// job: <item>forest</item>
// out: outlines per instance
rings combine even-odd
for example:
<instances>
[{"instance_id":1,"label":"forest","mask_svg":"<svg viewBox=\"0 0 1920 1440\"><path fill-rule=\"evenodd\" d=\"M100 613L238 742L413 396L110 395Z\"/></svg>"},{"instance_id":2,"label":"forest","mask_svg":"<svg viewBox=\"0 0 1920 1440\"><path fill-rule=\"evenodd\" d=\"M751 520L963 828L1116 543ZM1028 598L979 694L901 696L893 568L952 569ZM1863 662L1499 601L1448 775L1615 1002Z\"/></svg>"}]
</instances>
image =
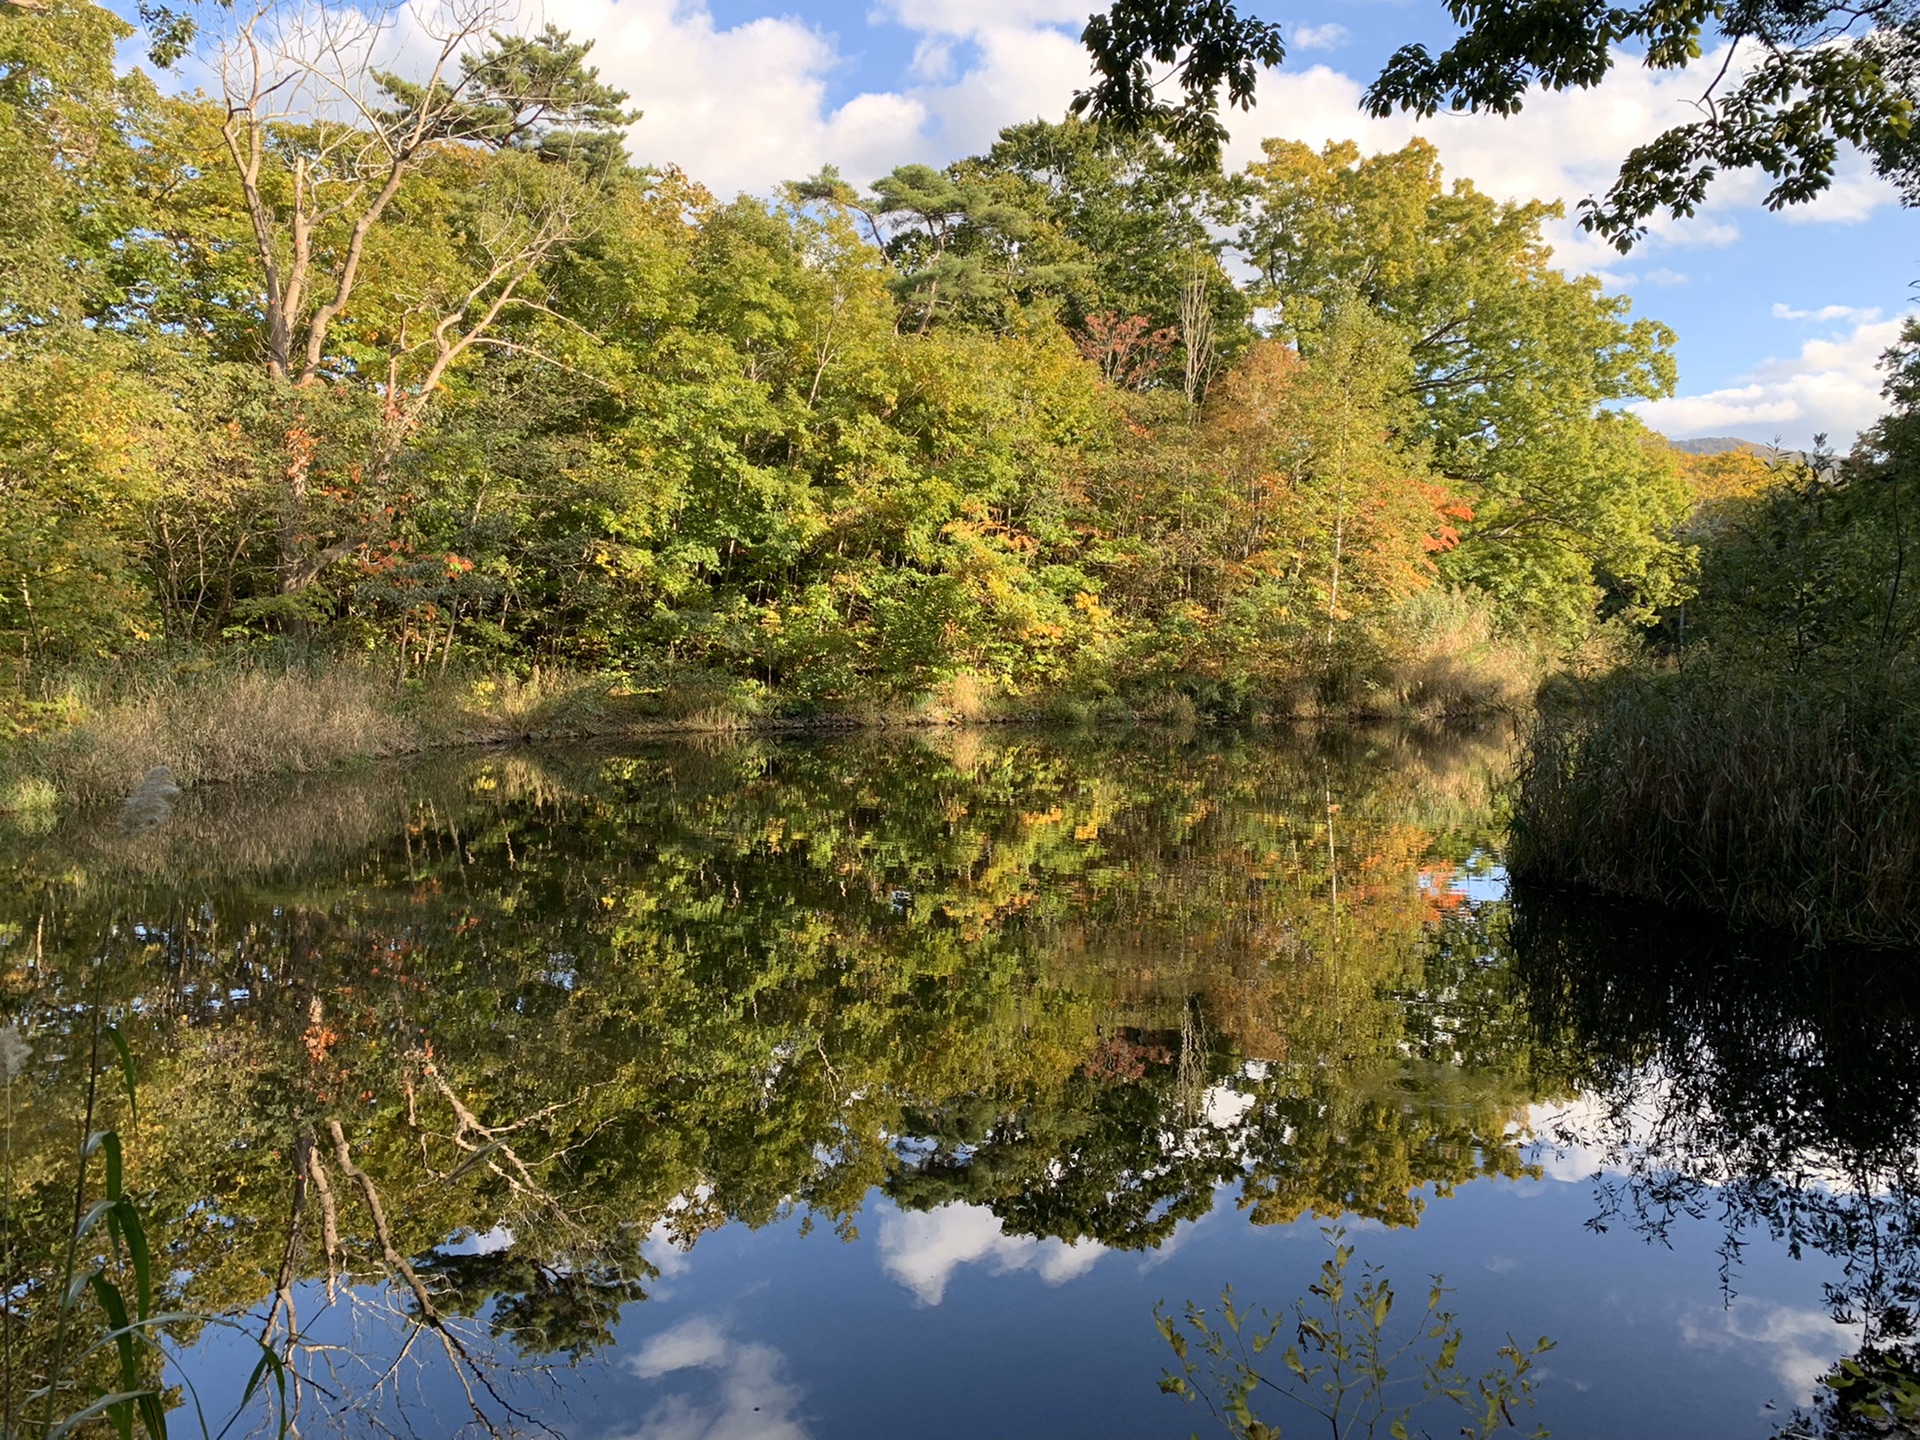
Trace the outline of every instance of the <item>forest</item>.
<instances>
[{"instance_id":1,"label":"forest","mask_svg":"<svg viewBox=\"0 0 1920 1440\"><path fill-rule=\"evenodd\" d=\"M1269 1235L1347 1216L1383 1246L1474 1204L1539 1199L1565 1148L1595 1166L1582 1244L1613 1225L1659 1242L1707 1217L1729 1314L1742 1247L1764 1240L1823 1264L1819 1318L1851 1327L1793 1394L1847 1425L1917 1416L1912 946L1920 941L1920 644L1907 493L1920 466L1920 326L1885 357L1887 415L1845 451L1684 453L1634 415L1677 386L1673 331L1553 252L1561 203L1496 199L1418 140L1386 153L1268 138L1245 168L1219 166L1218 70L1157 108L1126 88L1149 51L1136 12L1234 14L1183 0L1121 0L1086 32L1103 88L958 160L857 177L831 166L737 197L624 150L647 102L603 81L587 43L486 7L142 6L138 25L87 0L0 0L0 910L1 1434L164 1433L195 1367L241 1378L219 1344L247 1331L241 1415L337 1403L370 1433L407 1433L401 1360L437 1346L480 1434L529 1420L509 1382L567 1371L655 1324L701 1236L972 1218L992 1240L1162 1260L1218 1209ZM1689 132L1574 215L1625 246L1655 210L1683 211L1731 155L1817 194L1823 130L1764 147ZM1586 1363L1622 1376L1601 1302L1465 1249L1471 1282L1590 1311ZM1450 56L1383 76L1380 102L1500 101ZM1884 168L1906 163L1905 131L1827 109ZM1686 1351L1687 1383L1717 1405L1734 1370Z\"/></svg>"},{"instance_id":2,"label":"forest","mask_svg":"<svg viewBox=\"0 0 1920 1440\"><path fill-rule=\"evenodd\" d=\"M1671 334L1590 279L1561 273L1540 233L1555 206L1500 204L1442 170L1426 144L1375 157L1274 141L1243 175L1193 170L1164 143L1071 121L1012 126L988 152L945 167L903 166L863 189L828 169L765 198L721 199L681 172L631 166L616 137L631 115L566 35L449 34L436 79L329 73L265 18L210 96L113 68L125 27L102 8L61 0L5 20L3 188L34 203L9 211L0 289L0 633L22 724L110 678L226 662L353 661L399 682L573 672L614 680L636 710L799 716L945 701L964 710L1183 700L1205 713L1470 707L1504 697L1607 619L1651 620L1686 581L1688 492L1677 458L1619 407L1672 387ZM260 87L269 67L300 61L308 88L373 94L350 121Z\"/></svg>"},{"instance_id":3,"label":"forest","mask_svg":"<svg viewBox=\"0 0 1920 1440\"><path fill-rule=\"evenodd\" d=\"M1527 706L1547 681L1519 793L1516 866L1545 880L1682 900L1870 939L1910 935L1915 855L1910 712L1916 619L1901 499L1915 444L1913 351L1890 358L1889 418L1846 457L1682 456L1628 409L1674 387L1673 333L1596 280L1560 270L1543 233L1559 205L1495 201L1418 140L1390 154L1269 139L1243 172L1196 164L1175 129L1078 117L1009 126L984 154L856 182L829 166L765 196L720 197L677 169L633 165L620 137L639 115L565 32L513 33L483 10L422 24L407 75L380 68L386 31L350 6L150 14L144 34L85 0L44 0L0 17L0 346L0 804L21 817L121 796L153 764L189 785L477 739L629 729L996 719L1407 717L1432 723ZM1774 827L1712 825L1758 793L1780 798ZM1623 845L1679 790L1669 843ZM1825 875L1796 890L1755 876ZM148 68L115 61L137 39Z\"/></svg>"}]
</instances>

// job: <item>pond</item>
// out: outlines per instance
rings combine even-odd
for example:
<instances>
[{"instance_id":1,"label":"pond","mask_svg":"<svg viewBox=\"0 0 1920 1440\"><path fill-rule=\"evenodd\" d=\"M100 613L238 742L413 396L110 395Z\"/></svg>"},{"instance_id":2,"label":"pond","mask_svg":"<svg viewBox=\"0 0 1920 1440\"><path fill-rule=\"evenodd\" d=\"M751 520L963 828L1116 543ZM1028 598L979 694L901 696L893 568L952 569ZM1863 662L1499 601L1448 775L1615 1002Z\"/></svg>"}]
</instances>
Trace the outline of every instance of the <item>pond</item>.
<instances>
[{"instance_id":1,"label":"pond","mask_svg":"<svg viewBox=\"0 0 1920 1440\"><path fill-rule=\"evenodd\" d=\"M1509 892L1494 805L1502 735L1051 733L999 729L457 755L406 768L188 795L9 841L0 941L6 1010L32 1049L8 1086L7 1403L17 1408L54 1333L89 1066L153 1255L154 1310L186 1314L142 1363L168 1392L176 1435L222 1429L268 1346L281 1360L226 1433L274 1433L280 1394L301 1434L555 1433L584 1440L1182 1436L1214 1422L1157 1384L1174 1359L1154 1316L1234 1295L1287 1316L1318 1278L1334 1223L1416 1312L1440 1274L1474 1375L1503 1343L1551 1337L1519 1428L1569 1437L1855 1434L1818 1383L1844 1356L1898 1362L1911 1335L1920 1072L1910 958L1794 954L1668 914ZM1289 1436L1327 1430L1277 1397L1263 1412ZM119 1100L118 1034L137 1073L137 1115ZM1442 1401L1416 1412L1415 1433L1459 1433ZM105 1392L111 1346L69 1368Z\"/></svg>"}]
</instances>

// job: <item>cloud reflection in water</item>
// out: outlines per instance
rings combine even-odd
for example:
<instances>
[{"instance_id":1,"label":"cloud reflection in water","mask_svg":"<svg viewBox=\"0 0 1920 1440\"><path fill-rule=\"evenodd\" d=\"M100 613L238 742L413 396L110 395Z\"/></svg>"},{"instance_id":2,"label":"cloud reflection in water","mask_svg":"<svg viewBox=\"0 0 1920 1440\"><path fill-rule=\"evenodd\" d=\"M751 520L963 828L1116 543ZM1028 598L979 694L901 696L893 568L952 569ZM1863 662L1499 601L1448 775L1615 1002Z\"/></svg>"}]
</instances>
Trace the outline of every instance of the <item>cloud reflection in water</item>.
<instances>
[{"instance_id":1,"label":"cloud reflection in water","mask_svg":"<svg viewBox=\"0 0 1920 1440\"><path fill-rule=\"evenodd\" d=\"M629 1363L634 1372L648 1381L689 1371L712 1372L711 1396L700 1402L683 1393L669 1396L654 1407L640 1427L619 1440L808 1440L809 1431L797 1413L803 1390L787 1378L785 1355L773 1346L736 1340L712 1317L696 1316L651 1337Z\"/></svg>"},{"instance_id":2,"label":"cloud reflection in water","mask_svg":"<svg viewBox=\"0 0 1920 1440\"><path fill-rule=\"evenodd\" d=\"M1004 1234L1000 1219L987 1208L955 1202L924 1212L889 1212L881 1221L879 1240L881 1262L888 1275L909 1290L922 1305L940 1305L951 1273L964 1264L986 1262L996 1274L1033 1269L1046 1284L1059 1285L1086 1273L1107 1250L1090 1239L1070 1245L1056 1238L1038 1239Z\"/></svg>"}]
</instances>

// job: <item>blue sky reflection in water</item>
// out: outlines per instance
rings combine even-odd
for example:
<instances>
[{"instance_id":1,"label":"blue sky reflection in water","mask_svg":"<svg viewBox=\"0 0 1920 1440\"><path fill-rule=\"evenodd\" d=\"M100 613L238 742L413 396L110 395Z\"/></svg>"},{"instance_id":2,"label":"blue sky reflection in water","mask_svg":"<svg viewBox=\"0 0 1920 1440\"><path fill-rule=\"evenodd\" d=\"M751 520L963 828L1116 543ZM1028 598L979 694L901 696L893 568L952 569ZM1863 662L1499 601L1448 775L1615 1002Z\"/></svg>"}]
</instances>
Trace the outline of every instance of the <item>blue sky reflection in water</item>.
<instances>
[{"instance_id":1,"label":"blue sky reflection in water","mask_svg":"<svg viewBox=\"0 0 1920 1440\"><path fill-rule=\"evenodd\" d=\"M502 1429L544 1424L580 1440L893 1436L1073 1436L1182 1435L1202 1417L1160 1394L1152 1306L1237 1294L1280 1309L1307 1288L1323 1255L1319 1216L1338 1215L1408 1297L1444 1272L1478 1371L1504 1335L1551 1335L1538 1416L1558 1436L1768 1437L1870 1324L1893 1341L1914 1280L1911 1184L1920 1078L1899 958L1778 956L1654 914L1505 894L1488 800L1499 737L1071 735L997 732L453 758L416 769L185 796L169 827L134 837L82 820L15 853L8 944L39 935L53 995L83 969L107 911L142 916L139 946L110 954L105 983L143 1059L143 1122L133 1160L153 1236L176 1266L168 1303L262 1325L291 1234L305 1432L453 1434L477 1428L468 1399ZM239 1334L211 1330L180 1362L215 1410L254 1363ZM402 1282L360 1197L381 1194ZM317 1216L324 1177L338 1232L331 1256Z\"/></svg>"},{"instance_id":2,"label":"blue sky reflection in water","mask_svg":"<svg viewBox=\"0 0 1920 1440\"><path fill-rule=\"evenodd\" d=\"M1315 1279L1323 1245L1313 1221L1271 1228L1250 1227L1224 1194L1216 1211L1151 1256L1048 1254L1053 1244L1004 1238L990 1216L961 1207L908 1217L879 1204L860 1243L845 1248L829 1236L798 1237L791 1228L716 1236L692 1256L656 1305L634 1313L622 1331L624 1369L587 1384L598 1392L581 1434L889 1436L907 1413L927 1437L1182 1435L1206 1419L1153 1389L1168 1352L1143 1318L1157 1300L1208 1299L1230 1280L1243 1301L1297 1296ZM1470 1339L1488 1351L1506 1327L1529 1339L1546 1331L1560 1343L1547 1358L1537 1418L1564 1437L1766 1435L1851 1341L1818 1303L1818 1267L1766 1252L1745 1268L1734 1307L1720 1303L1716 1231L1693 1225L1668 1252L1626 1235L1592 1235L1582 1228L1594 1209L1585 1185L1550 1181L1476 1181L1430 1211L1416 1231L1355 1227L1359 1250L1414 1288L1430 1270L1444 1270ZM764 1431L742 1425L739 1396L763 1406ZM1263 1411L1290 1432L1286 1406Z\"/></svg>"},{"instance_id":3,"label":"blue sky reflection in water","mask_svg":"<svg viewBox=\"0 0 1920 1440\"><path fill-rule=\"evenodd\" d=\"M580 1440L788 1440L898 1436L904 1414L925 1438L1183 1436L1207 1420L1154 1388L1169 1353L1149 1323L1155 1301L1206 1300L1230 1281L1242 1300L1283 1302L1313 1282L1323 1250L1315 1221L1268 1229L1248 1225L1224 1192L1214 1211L1147 1256L1007 1236L991 1213L960 1204L913 1216L876 1197L851 1244L790 1219L757 1231L732 1225L667 1261L650 1301L627 1312L616 1350L516 1392L547 1421ZM1557 1339L1544 1364L1536 1418L1565 1440L1769 1436L1857 1338L1820 1304L1820 1284L1839 1268L1765 1247L1748 1252L1731 1305L1722 1300L1718 1227L1694 1221L1666 1249L1628 1233L1595 1234L1585 1227L1596 1208L1585 1178L1473 1182L1428 1211L1417 1231L1353 1225L1359 1252L1411 1286L1441 1270L1473 1344L1484 1350L1505 1330ZM407 1408L426 1434L442 1433L432 1417L463 1416L466 1403L442 1366L409 1381ZM224 1337L188 1363L204 1385L254 1364L245 1347ZM1287 1406L1273 1405L1268 1416L1286 1426Z\"/></svg>"}]
</instances>

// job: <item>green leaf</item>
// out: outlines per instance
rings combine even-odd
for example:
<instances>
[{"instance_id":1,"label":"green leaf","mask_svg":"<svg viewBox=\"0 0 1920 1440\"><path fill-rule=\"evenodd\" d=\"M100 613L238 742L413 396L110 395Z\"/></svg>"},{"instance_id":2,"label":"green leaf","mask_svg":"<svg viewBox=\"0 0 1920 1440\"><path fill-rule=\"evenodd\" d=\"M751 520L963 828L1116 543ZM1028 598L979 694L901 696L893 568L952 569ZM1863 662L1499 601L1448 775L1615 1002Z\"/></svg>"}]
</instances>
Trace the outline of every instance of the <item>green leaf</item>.
<instances>
[{"instance_id":1,"label":"green leaf","mask_svg":"<svg viewBox=\"0 0 1920 1440\"><path fill-rule=\"evenodd\" d=\"M135 1069L129 1046L117 1026L109 1025L104 1028L104 1033L114 1048L119 1060L121 1077L129 1106L130 1116L137 1125L138 1118L138 1096Z\"/></svg>"},{"instance_id":2,"label":"green leaf","mask_svg":"<svg viewBox=\"0 0 1920 1440\"><path fill-rule=\"evenodd\" d=\"M60 1440L99 1416L110 1413L116 1406L122 1406L138 1400L142 1395L152 1392L139 1390L131 1390L104 1395L86 1407L63 1418L45 1432L47 1440Z\"/></svg>"},{"instance_id":3,"label":"green leaf","mask_svg":"<svg viewBox=\"0 0 1920 1440\"><path fill-rule=\"evenodd\" d=\"M116 1208L118 1226L125 1243L130 1264L134 1272L137 1315L143 1322L148 1318L152 1304L151 1260L143 1222L137 1208L129 1201L122 1199Z\"/></svg>"}]
</instances>

